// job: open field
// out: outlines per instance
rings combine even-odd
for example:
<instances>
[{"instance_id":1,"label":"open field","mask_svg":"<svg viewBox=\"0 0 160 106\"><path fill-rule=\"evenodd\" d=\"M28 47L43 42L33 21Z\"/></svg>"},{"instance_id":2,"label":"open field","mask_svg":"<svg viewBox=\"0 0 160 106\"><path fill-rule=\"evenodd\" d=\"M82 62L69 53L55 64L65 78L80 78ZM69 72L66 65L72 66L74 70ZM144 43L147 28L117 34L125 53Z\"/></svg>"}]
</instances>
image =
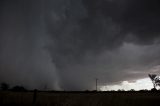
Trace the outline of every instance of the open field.
<instances>
[{"instance_id":1,"label":"open field","mask_svg":"<svg viewBox=\"0 0 160 106\"><path fill-rule=\"evenodd\" d=\"M38 106L159 106L160 104L160 93L154 92L37 92L35 103L33 103L33 97L34 93L32 92L21 92L1 91L0 94L0 106L33 106L31 105Z\"/></svg>"}]
</instances>

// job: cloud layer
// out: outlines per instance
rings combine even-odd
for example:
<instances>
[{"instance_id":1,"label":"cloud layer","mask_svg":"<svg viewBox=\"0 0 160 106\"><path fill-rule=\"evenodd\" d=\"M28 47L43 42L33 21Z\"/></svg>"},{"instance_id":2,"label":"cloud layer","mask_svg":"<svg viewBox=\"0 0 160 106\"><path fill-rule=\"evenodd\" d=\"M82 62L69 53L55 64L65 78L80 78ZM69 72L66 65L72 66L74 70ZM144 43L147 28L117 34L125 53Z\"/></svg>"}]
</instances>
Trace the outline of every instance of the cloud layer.
<instances>
[{"instance_id":1,"label":"cloud layer","mask_svg":"<svg viewBox=\"0 0 160 106\"><path fill-rule=\"evenodd\" d=\"M0 8L0 22L2 23L0 26L0 42L0 70L0 81L7 81L14 84L18 83L23 84L32 88L36 87L41 88L46 85L50 88L56 89L73 90L95 89L95 78L99 78L100 85L117 83L124 80L132 80L146 77L148 73L153 72L150 69L159 65L159 61L160 55L158 54L160 50L159 41L159 27L160 23L159 19L160 17L159 13L160 9L158 0L112 0L77 0L79 1L71 0L25 0L24 1L18 0L13 1L7 0L9 1L2 0ZM13 77L9 78L10 73Z\"/></svg>"}]
</instances>

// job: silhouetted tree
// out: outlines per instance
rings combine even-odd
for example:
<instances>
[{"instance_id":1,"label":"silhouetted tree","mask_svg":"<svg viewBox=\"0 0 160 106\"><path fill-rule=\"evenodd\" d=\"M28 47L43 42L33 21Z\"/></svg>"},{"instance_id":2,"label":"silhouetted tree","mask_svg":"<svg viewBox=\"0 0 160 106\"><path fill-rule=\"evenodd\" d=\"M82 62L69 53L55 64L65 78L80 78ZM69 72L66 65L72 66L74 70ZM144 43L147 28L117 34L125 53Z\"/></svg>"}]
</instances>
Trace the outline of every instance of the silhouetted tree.
<instances>
[{"instance_id":1,"label":"silhouetted tree","mask_svg":"<svg viewBox=\"0 0 160 106\"><path fill-rule=\"evenodd\" d=\"M126 91L124 89L120 89L116 90L119 92Z\"/></svg>"},{"instance_id":2,"label":"silhouetted tree","mask_svg":"<svg viewBox=\"0 0 160 106\"><path fill-rule=\"evenodd\" d=\"M10 90L15 91L28 91L22 86L15 86Z\"/></svg>"},{"instance_id":3,"label":"silhouetted tree","mask_svg":"<svg viewBox=\"0 0 160 106\"><path fill-rule=\"evenodd\" d=\"M156 92L158 90L156 88L152 88L151 90L152 92Z\"/></svg>"},{"instance_id":4,"label":"silhouetted tree","mask_svg":"<svg viewBox=\"0 0 160 106\"><path fill-rule=\"evenodd\" d=\"M155 88L159 86L160 88L160 77L155 74L148 74L148 75L152 81L154 89L157 89Z\"/></svg>"},{"instance_id":5,"label":"silhouetted tree","mask_svg":"<svg viewBox=\"0 0 160 106\"><path fill-rule=\"evenodd\" d=\"M85 90L84 92L91 92L89 90Z\"/></svg>"},{"instance_id":6,"label":"silhouetted tree","mask_svg":"<svg viewBox=\"0 0 160 106\"><path fill-rule=\"evenodd\" d=\"M1 90L8 90L9 89L9 85L6 83L1 83Z\"/></svg>"},{"instance_id":7,"label":"silhouetted tree","mask_svg":"<svg viewBox=\"0 0 160 106\"><path fill-rule=\"evenodd\" d=\"M131 91L136 91L134 89L130 89L132 90L128 90Z\"/></svg>"},{"instance_id":8,"label":"silhouetted tree","mask_svg":"<svg viewBox=\"0 0 160 106\"><path fill-rule=\"evenodd\" d=\"M147 92L149 90L145 89L141 89L143 90L139 90L139 92Z\"/></svg>"}]
</instances>

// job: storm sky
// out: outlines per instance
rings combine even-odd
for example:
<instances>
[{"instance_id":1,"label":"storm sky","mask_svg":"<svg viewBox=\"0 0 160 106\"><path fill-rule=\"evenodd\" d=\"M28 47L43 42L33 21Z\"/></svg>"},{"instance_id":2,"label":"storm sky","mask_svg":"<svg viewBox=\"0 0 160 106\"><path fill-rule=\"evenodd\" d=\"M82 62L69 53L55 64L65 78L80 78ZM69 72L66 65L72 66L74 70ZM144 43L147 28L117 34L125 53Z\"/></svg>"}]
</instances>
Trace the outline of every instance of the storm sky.
<instances>
[{"instance_id":1,"label":"storm sky","mask_svg":"<svg viewBox=\"0 0 160 106\"><path fill-rule=\"evenodd\" d=\"M99 86L114 84L117 84L123 81L131 82L140 79L146 78L149 73L154 73L159 74L160 72L160 15L160 0L1 0L0 3L0 82L6 82L13 86L14 85L22 85L29 89L43 89L45 86L47 89L64 90L91 90L95 89L95 79L99 78Z\"/></svg>"}]
</instances>

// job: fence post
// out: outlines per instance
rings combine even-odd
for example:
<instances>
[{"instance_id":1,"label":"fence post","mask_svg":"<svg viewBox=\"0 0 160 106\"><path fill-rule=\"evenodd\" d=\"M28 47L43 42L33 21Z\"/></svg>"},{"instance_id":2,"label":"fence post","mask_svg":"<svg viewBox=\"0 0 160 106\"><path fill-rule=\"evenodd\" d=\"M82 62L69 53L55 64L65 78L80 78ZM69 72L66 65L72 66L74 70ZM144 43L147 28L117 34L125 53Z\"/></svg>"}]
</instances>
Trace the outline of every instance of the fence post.
<instances>
[{"instance_id":1,"label":"fence post","mask_svg":"<svg viewBox=\"0 0 160 106\"><path fill-rule=\"evenodd\" d=\"M35 89L33 95L33 104L37 103L36 102L37 96L37 89Z\"/></svg>"}]
</instances>

